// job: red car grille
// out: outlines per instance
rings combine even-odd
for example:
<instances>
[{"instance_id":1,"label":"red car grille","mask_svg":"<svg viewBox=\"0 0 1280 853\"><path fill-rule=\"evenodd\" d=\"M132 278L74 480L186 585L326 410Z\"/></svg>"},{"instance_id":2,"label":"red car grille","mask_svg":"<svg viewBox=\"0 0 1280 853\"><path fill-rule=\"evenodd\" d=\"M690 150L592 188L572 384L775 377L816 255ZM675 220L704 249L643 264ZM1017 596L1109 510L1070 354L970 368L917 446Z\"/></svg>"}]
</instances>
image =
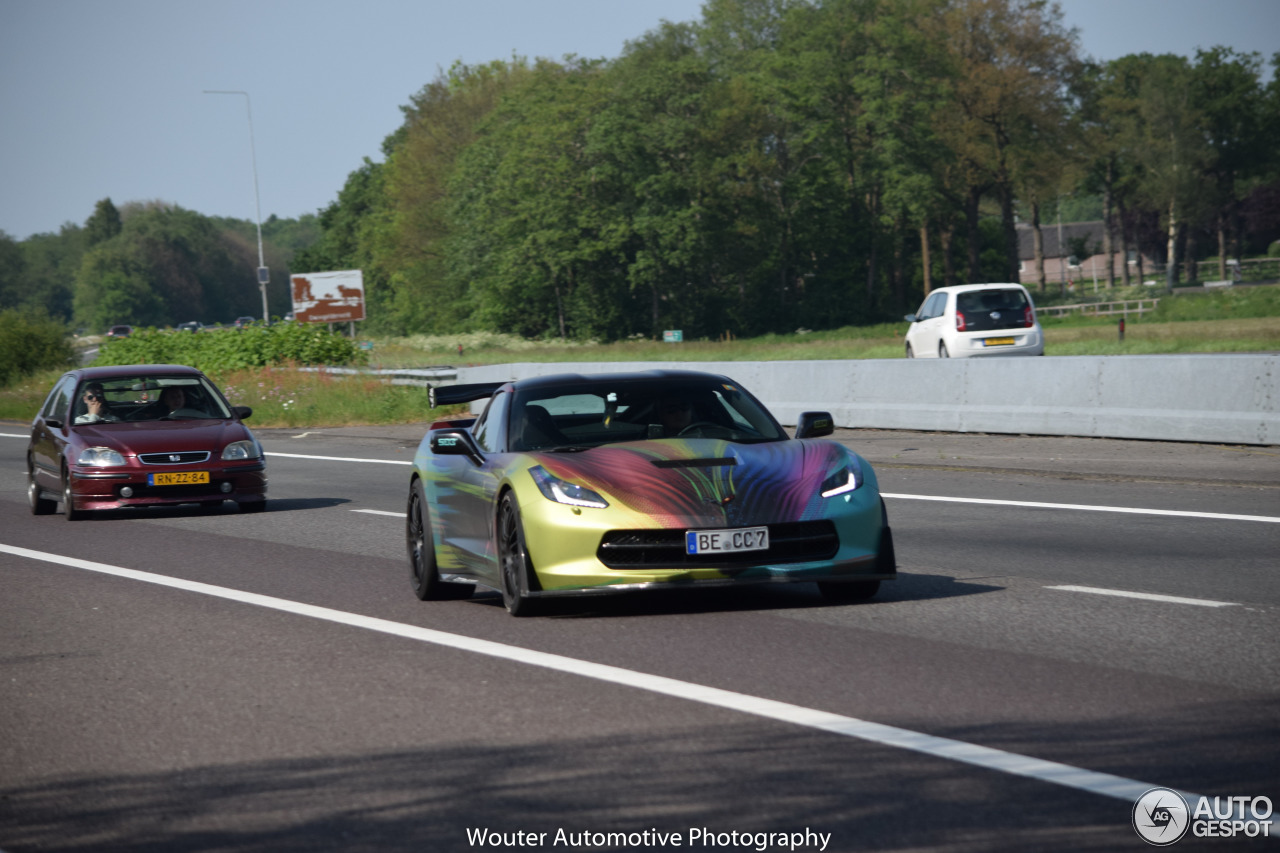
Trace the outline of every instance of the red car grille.
<instances>
[{"instance_id":1,"label":"red car grille","mask_svg":"<svg viewBox=\"0 0 1280 853\"><path fill-rule=\"evenodd\" d=\"M180 451L182 452L140 454L138 458L143 464L156 465L182 464L187 465L205 462L211 455L209 451Z\"/></svg>"}]
</instances>

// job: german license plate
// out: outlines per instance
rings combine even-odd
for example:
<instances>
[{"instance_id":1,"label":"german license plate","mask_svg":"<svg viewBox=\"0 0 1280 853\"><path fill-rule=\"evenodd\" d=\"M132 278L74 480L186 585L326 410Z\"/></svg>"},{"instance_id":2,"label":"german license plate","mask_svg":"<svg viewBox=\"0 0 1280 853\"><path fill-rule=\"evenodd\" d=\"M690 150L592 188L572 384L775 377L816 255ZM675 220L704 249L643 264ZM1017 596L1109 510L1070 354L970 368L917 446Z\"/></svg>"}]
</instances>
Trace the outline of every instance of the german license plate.
<instances>
[{"instance_id":1,"label":"german license plate","mask_svg":"<svg viewBox=\"0 0 1280 853\"><path fill-rule=\"evenodd\" d=\"M165 472L148 474L148 484L154 486L163 486L205 484L210 482L209 471L195 471L193 472Z\"/></svg>"},{"instance_id":2,"label":"german license plate","mask_svg":"<svg viewBox=\"0 0 1280 853\"><path fill-rule=\"evenodd\" d=\"M987 346L995 346L1012 345L1015 343L1015 339L1011 337L1001 337L997 338L990 338L984 339L984 344Z\"/></svg>"},{"instance_id":3,"label":"german license plate","mask_svg":"<svg viewBox=\"0 0 1280 853\"><path fill-rule=\"evenodd\" d=\"M768 527L761 527L714 530L694 530L686 531L686 554L717 554L767 550L769 546Z\"/></svg>"}]
</instances>

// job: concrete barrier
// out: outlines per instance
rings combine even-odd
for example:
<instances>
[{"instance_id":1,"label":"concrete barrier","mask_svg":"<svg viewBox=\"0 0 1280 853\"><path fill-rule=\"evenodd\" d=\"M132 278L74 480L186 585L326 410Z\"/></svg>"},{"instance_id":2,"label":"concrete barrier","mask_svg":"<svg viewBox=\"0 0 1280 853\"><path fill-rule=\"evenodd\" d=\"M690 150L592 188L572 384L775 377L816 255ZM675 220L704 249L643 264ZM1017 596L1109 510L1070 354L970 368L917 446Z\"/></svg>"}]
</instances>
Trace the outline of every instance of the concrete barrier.
<instances>
[{"instance_id":1,"label":"concrete barrier","mask_svg":"<svg viewBox=\"0 0 1280 853\"><path fill-rule=\"evenodd\" d=\"M1277 376L1280 355L1208 354L1179 356L1104 356L931 360L849 360L741 362L519 363L457 369L458 383L495 381L559 373L602 373L663 368L700 370L730 376L759 397L784 424L793 425L801 411L830 410L838 426L938 431L1081 436L1267 445L1280 443Z\"/></svg>"}]
</instances>

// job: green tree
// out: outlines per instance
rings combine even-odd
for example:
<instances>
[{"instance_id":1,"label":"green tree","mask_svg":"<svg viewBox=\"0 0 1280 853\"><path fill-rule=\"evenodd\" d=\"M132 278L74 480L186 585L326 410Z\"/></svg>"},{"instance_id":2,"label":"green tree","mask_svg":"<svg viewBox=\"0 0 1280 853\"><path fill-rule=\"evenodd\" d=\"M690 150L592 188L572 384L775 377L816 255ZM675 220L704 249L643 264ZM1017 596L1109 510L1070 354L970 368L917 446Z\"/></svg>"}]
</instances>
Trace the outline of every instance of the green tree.
<instances>
[{"instance_id":1,"label":"green tree","mask_svg":"<svg viewBox=\"0 0 1280 853\"><path fill-rule=\"evenodd\" d=\"M0 313L0 387L40 370L68 367L73 363L75 354L69 340L65 325L37 311L10 309L2 309Z\"/></svg>"},{"instance_id":2,"label":"green tree","mask_svg":"<svg viewBox=\"0 0 1280 853\"><path fill-rule=\"evenodd\" d=\"M1203 117L1196 105L1192 89L1192 70L1186 58L1171 54L1158 55L1142 54L1131 58L1129 69L1136 80L1137 102L1134 119L1128 131L1127 142L1133 157L1142 170L1137 189L1144 201L1162 214L1166 237L1166 291L1171 293L1178 276L1178 246L1187 221L1194 222L1206 213L1209 184L1206 180L1206 171L1211 161L1211 150L1201 128Z\"/></svg>"},{"instance_id":3,"label":"green tree","mask_svg":"<svg viewBox=\"0 0 1280 853\"><path fill-rule=\"evenodd\" d=\"M1276 140L1266 122L1266 92L1261 79L1261 57L1257 54L1240 54L1227 47L1218 46L1207 51L1199 50L1189 78L1193 101L1201 118L1201 129L1207 138L1211 154L1206 173L1213 190L1215 228L1218 240L1219 279L1227 279L1227 257L1240 257L1239 203L1260 179L1277 166Z\"/></svg>"},{"instance_id":4,"label":"green tree","mask_svg":"<svg viewBox=\"0 0 1280 853\"><path fill-rule=\"evenodd\" d=\"M474 319L486 327L532 336L577 337L592 320L579 311L579 281L585 270L598 261L602 249L584 135L590 118L605 105L605 93L597 63L577 60L564 64L538 61L529 80L506 94L482 124L480 136L462 153L450 184L453 232L448 245L450 274L467 282L474 299Z\"/></svg>"},{"instance_id":5,"label":"green tree","mask_svg":"<svg viewBox=\"0 0 1280 853\"><path fill-rule=\"evenodd\" d=\"M6 233L0 230L0 309L15 307L23 302L25 277L25 261L21 246Z\"/></svg>"},{"instance_id":6,"label":"green tree","mask_svg":"<svg viewBox=\"0 0 1280 853\"><path fill-rule=\"evenodd\" d=\"M515 57L507 62L496 61L474 67L457 63L416 94L405 110L405 120L394 150L388 157L384 183L385 211L366 232L366 239L385 266L385 277L393 286L386 308L396 327L405 331L447 332L467 324L474 308L469 280L448 275L446 245L452 232L450 183L459 159L477 138L481 122L493 111L500 98L528 78L530 71L527 61Z\"/></svg>"},{"instance_id":7,"label":"green tree","mask_svg":"<svg viewBox=\"0 0 1280 853\"><path fill-rule=\"evenodd\" d=\"M149 205L128 210L120 233L87 251L76 274L74 308L77 321L94 330L119 322L140 325L165 325L194 319L206 322L223 322L241 314L256 314L260 307L260 295L253 271L256 266L256 252L205 216L170 205Z\"/></svg>"},{"instance_id":8,"label":"green tree","mask_svg":"<svg viewBox=\"0 0 1280 853\"><path fill-rule=\"evenodd\" d=\"M106 241L118 235L122 229L122 219L118 210L109 198L105 198L96 203L94 212L85 223L85 235L86 245L90 247Z\"/></svg>"},{"instance_id":9,"label":"green tree","mask_svg":"<svg viewBox=\"0 0 1280 853\"><path fill-rule=\"evenodd\" d=\"M953 0L937 18L937 37L945 42L954 65L952 84L954 101L939 113L940 127L964 169L965 213L968 224L969 280L984 281L980 260L981 243L978 225L983 197L993 193L1000 211L1002 268L997 274L1004 280L1017 280L1018 259L1014 209L1018 161L1029 163L1035 158L1059 156L1049 144L1066 119L1071 80L1078 67L1075 32L1063 28L1061 9L1037 0Z\"/></svg>"}]
</instances>

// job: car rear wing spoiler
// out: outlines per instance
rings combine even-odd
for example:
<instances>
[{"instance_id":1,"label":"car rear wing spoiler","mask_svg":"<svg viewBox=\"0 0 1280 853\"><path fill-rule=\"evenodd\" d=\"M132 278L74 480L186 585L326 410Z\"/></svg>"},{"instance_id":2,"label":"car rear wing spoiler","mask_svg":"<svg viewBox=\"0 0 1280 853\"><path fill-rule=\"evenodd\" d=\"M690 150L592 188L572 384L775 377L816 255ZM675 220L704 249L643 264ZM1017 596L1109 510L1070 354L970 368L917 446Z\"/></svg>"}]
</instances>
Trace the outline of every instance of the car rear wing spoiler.
<instances>
[{"instance_id":1,"label":"car rear wing spoiler","mask_svg":"<svg viewBox=\"0 0 1280 853\"><path fill-rule=\"evenodd\" d=\"M439 406L466 403L488 398L496 391L508 383L504 381L494 382L450 385L433 387L429 389L429 399L431 409Z\"/></svg>"}]
</instances>

